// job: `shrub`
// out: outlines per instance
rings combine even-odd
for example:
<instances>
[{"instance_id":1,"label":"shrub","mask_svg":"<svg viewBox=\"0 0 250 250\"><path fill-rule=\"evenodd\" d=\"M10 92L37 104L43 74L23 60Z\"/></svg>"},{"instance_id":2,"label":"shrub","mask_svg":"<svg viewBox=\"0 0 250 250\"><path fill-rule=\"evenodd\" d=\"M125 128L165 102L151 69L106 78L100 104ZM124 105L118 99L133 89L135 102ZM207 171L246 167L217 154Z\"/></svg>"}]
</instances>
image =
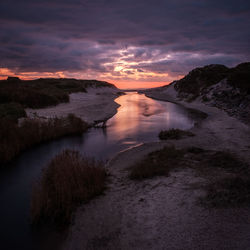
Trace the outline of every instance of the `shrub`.
<instances>
[{"instance_id":1,"label":"shrub","mask_svg":"<svg viewBox=\"0 0 250 250\"><path fill-rule=\"evenodd\" d=\"M165 130L160 132L159 134L159 138L162 140L174 139L177 140L187 136L193 136L195 135L191 132L190 131L186 131L178 129L168 129L170 130Z\"/></svg>"},{"instance_id":2,"label":"shrub","mask_svg":"<svg viewBox=\"0 0 250 250\"><path fill-rule=\"evenodd\" d=\"M73 151L65 150L51 161L48 166L44 171L41 178L34 186L31 203L31 208L32 224L38 224L46 222L55 224L61 226L69 224L71 220L72 214L77 206L90 200L98 195L102 194L105 188L106 171L102 162L97 162L92 159L82 157L77 151Z\"/></svg>"},{"instance_id":3,"label":"shrub","mask_svg":"<svg viewBox=\"0 0 250 250\"><path fill-rule=\"evenodd\" d=\"M168 176L169 172L174 168L182 166L182 160L184 153L184 151L176 149L175 147L165 147L161 150L153 152L148 155L141 161L132 166L131 169L129 176L132 179L138 179L138 180L147 178L151 178L155 176Z\"/></svg>"},{"instance_id":4,"label":"shrub","mask_svg":"<svg viewBox=\"0 0 250 250\"><path fill-rule=\"evenodd\" d=\"M0 119L5 119L14 120L12 121L17 122L19 118L24 117L26 117L26 113L24 109L21 104L15 103L8 103L4 104L0 104Z\"/></svg>"}]
</instances>

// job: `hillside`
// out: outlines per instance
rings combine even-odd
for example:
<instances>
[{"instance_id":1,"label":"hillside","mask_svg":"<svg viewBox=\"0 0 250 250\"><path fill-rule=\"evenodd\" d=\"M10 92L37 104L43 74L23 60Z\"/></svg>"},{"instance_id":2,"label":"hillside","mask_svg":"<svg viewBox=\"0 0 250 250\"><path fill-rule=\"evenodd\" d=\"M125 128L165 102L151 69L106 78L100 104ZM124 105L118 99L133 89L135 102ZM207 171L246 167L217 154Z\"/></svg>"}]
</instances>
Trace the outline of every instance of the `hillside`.
<instances>
[{"instance_id":1,"label":"hillside","mask_svg":"<svg viewBox=\"0 0 250 250\"><path fill-rule=\"evenodd\" d=\"M115 88L115 86L109 83L101 81L93 80L87 80L65 79L53 79L53 78L30 80L21 80L18 78L10 77L6 80L0 80L0 104L6 103L10 103L14 102L22 105L26 108L42 108L50 106L56 105L63 102L69 102L69 94L76 92L85 92L88 87L98 88L99 87L108 87Z\"/></svg>"},{"instance_id":2,"label":"hillside","mask_svg":"<svg viewBox=\"0 0 250 250\"><path fill-rule=\"evenodd\" d=\"M219 65L215 64L195 69L190 72L183 78L163 87L145 91L148 96L155 98L172 101L173 99L190 102L200 102L223 109L229 114L238 118L246 123L250 124L250 63L246 62L238 65L233 68L228 68L223 65Z\"/></svg>"}]
</instances>

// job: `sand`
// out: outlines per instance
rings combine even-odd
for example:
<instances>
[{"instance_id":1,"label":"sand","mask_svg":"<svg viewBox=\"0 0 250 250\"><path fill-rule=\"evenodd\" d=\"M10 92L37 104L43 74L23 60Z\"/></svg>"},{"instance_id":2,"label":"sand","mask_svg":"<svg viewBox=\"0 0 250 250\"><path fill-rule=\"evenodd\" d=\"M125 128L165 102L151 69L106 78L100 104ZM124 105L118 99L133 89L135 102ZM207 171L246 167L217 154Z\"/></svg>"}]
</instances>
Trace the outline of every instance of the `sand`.
<instances>
[{"instance_id":1,"label":"sand","mask_svg":"<svg viewBox=\"0 0 250 250\"><path fill-rule=\"evenodd\" d=\"M70 94L70 103L62 103L56 106L46 108L38 109L26 109L27 116L30 117L51 118L54 117L62 117L66 116L71 113L82 119L90 124L94 124L96 120L97 121L107 120L112 117L116 113L119 105L113 100L119 96L117 93L118 89L106 87L100 88L88 88L86 93L74 93Z\"/></svg>"},{"instance_id":2,"label":"sand","mask_svg":"<svg viewBox=\"0 0 250 250\"><path fill-rule=\"evenodd\" d=\"M111 175L109 179L108 188L104 195L97 198L78 209L63 249L68 250L93 249L210 249L250 249L250 208L207 209L197 204L197 199L205 194L202 188L189 188L195 184L201 184L207 182L193 170L181 170L171 173L170 177L157 177L138 182L128 179L128 168L147 154L161 148L165 145L174 145L179 148L190 146L195 146L207 149L226 150L233 152L246 161L250 163L250 128L233 117L229 117L226 113L216 108L210 107L198 102L192 104L179 101L173 88L163 93L153 91L146 94L157 99L174 101L188 108L193 108L207 113L208 117L203 121L199 123L191 130L197 136L176 141L147 143L117 154L106 166Z\"/></svg>"}]
</instances>

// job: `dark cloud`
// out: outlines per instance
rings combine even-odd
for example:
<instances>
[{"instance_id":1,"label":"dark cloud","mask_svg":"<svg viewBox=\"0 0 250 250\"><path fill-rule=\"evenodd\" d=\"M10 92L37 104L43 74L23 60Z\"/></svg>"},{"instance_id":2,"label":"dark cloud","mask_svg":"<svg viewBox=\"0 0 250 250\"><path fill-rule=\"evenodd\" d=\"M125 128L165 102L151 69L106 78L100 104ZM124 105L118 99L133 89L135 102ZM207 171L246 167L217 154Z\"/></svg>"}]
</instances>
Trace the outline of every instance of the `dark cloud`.
<instances>
[{"instance_id":1,"label":"dark cloud","mask_svg":"<svg viewBox=\"0 0 250 250\"><path fill-rule=\"evenodd\" d=\"M121 61L130 65L125 71L129 75L135 74L129 69L134 68L139 73L149 70L160 73L168 72L173 75L183 74L194 67L212 63L219 63L231 66L239 62L250 59L250 2L246 0L203 0L199 1L195 0L110 0L23 0L8 0L0 2L0 66L23 72L27 71L48 72L61 71L84 72L88 71L97 72L107 72L114 70L116 65ZM137 65L131 65L133 61Z\"/></svg>"}]
</instances>

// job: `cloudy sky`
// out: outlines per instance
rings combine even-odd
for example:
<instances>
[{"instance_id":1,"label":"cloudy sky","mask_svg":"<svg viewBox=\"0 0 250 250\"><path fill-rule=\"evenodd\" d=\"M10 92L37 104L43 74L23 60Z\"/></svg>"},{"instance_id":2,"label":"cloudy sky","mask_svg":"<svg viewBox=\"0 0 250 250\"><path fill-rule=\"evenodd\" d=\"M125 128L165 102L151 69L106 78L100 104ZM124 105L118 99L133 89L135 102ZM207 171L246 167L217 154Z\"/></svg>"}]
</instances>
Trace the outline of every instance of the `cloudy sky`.
<instances>
[{"instance_id":1,"label":"cloudy sky","mask_svg":"<svg viewBox=\"0 0 250 250\"><path fill-rule=\"evenodd\" d=\"M163 85L181 77L195 67L214 63L234 66L241 62L250 60L250 0L244 0L86 0L6 0L0 2L0 78L4 78L8 75L17 75L24 79L29 79L39 77L67 77L104 80L114 83L119 87L151 87Z\"/></svg>"}]
</instances>

